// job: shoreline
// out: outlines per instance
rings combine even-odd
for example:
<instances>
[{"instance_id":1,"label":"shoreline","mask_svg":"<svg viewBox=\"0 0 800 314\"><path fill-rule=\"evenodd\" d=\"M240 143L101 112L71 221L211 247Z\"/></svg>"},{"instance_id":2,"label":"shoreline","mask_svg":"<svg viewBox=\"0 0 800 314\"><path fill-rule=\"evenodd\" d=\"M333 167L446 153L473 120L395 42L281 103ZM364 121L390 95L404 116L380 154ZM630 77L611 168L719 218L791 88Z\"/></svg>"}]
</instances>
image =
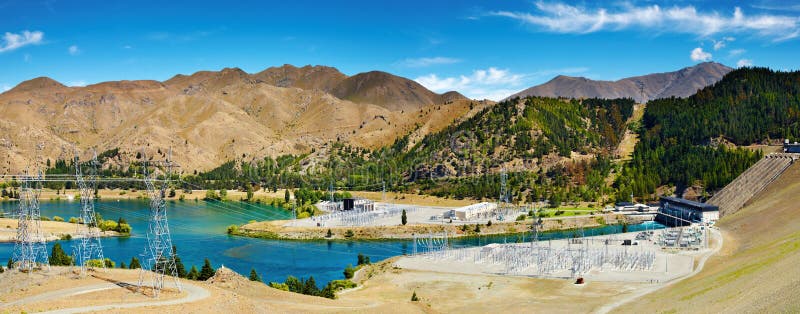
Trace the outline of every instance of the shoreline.
<instances>
[{"instance_id":1,"label":"shoreline","mask_svg":"<svg viewBox=\"0 0 800 314\"><path fill-rule=\"evenodd\" d=\"M474 232L475 224L416 224L389 226L355 226L349 227L285 226L287 220L276 220L251 223L239 226L231 226L228 231L228 235L266 239L307 241L328 240L338 241L359 240L404 240L413 239L414 234L423 234L431 232L443 232L447 231L450 238L465 238L485 236L517 235L529 232L532 221L493 222L491 226L480 224L480 232ZM625 223L632 224L640 223L620 214L600 214L592 216L575 216L559 218L544 218L541 232L576 230L580 228L592 228ZM467 226L467 231L462 231L462 226ZM331 233L331 237L326 236L329 229ZM352 236L346 236L348 231L352 232ZM603 223L598 222L602 216Z\"/></svg>"},{"instance_id":2,"label":"shoreline","mask_svg":"<svg viewBox=\"0 0 800 314\"><path fill-rule=\"evenodd\" d=\"M45 241L50 242L65 240L68 235L70 239L77 239L81 238L78 234L77 230L79 225L74 223L54 221L40 221L42 229L42 233ZM0 243L12 243L16 241L17 220L10 218L0 218ZM101 238L110 237L126 237L130 234L123 234L116 231L101 231L97 228L93 228L98 231Z\"/></svg>"}]
</instances>

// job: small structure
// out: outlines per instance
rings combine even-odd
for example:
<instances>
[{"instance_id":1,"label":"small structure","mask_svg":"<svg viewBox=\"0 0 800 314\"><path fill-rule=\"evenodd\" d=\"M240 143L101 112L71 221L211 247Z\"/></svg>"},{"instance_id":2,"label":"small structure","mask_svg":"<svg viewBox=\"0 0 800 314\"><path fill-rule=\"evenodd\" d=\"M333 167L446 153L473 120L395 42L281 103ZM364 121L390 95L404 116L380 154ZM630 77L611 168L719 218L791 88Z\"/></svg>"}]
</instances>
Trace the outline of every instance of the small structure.
<instances>
[{"instance_id":1,"label":"small structure","mask_svg":"<svg viewBox=\"0 0 800 314\"><path fill-rule=\"evenodd\" d=\"M650 206L644 204L628 202L616 202L615 205L614 210L617 211L623 211L634 212L632 211L643 212L649 211L651 210Z\"/></svg>"},{"instance_id":2,"label":"small structure","mask_svg":"<svg viewBox=\"0 0 800 314\"><path fill-rule=\"evenodd\" d=\"M374 201L366 199L350 198L343 199L343 204L342 209L345 211L353 210L364 211L373 211L375 208Z\"/></svg>"},{"instance_id":3,"label":"small structure","mask_svg":"<svg viewBox=\"0 0 800 314\"><path fill-rule=\"evenodd\" d=\"M784 153L800 153L800 143L796 142L790 143L789 139L785 139L784 141L783 148Z\"/></svg>"},{"instance_id":4,"label":"small structure","mask_svg":"<svg viewBox=\"0 0 800 314\"><path fill-rule=\"evenodd\" d=\"M480 203L474 204L454 209L451 213L450 217L454 217L460 220L465 221L473 220L483 218L489 218L492 212L497 210L497 203L482 202Z\"/></svg>"},{"instance_id":5,"label":"small structure","mask_svg":"<svg viewBox=\"0 0 800 314\"><path fill-rule=\"evenodd\" d=\"M689 222L702 222L707 223L714 222L719 219L719 207L711 204L697 202L675 197L660 197L661 206L660 217L657 217L657 220L662 220L669 223L684 225Z\"/></svg>"}]
</instances>

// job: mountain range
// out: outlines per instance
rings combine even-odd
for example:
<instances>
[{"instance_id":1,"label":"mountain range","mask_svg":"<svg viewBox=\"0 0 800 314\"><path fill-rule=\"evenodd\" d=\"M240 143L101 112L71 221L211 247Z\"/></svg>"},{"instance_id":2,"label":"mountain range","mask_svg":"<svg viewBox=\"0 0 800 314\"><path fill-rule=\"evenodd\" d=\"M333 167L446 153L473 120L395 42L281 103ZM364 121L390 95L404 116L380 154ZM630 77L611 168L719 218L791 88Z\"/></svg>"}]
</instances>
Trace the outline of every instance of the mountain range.
<instances>
[{"instance_id":1,"label":"mountain range","mask_svg":"<svg viewBox=\"0 0 800 314\"><path fill-rule=\"evenodd\" d=\"M615 81L607 81L593 80L582 77L573 77L560 75L543 84L531 87L508 97L508 98L533 96L575 98L632 98L641 103L654 99L674 97L687 97L693 94L699 89L710 85L718 81L726 74L730 72L732 68L713 62L706 62L684 68L674 72L658 73L626 78Z\"/></svg>"},{"instance_id":2,"label":"mountain range","mask_svg":"<svg viewBox=\"0 0 800 314\"><path fill-rule=\"evenodd\" d=\"M83 87L68 87L45 76L23 82L0 95L0 173L19 173L32 163L37 149L41 149L40 161L72 158L75 144L83 152L92 146L98 153L119 147L122 158L131 158L144 148L150 154L165 153L171 146L174 158L182 165L184 171L204 170L214 167L227 160L306 153L312 150L324 151L329 143L340 141L362 147L376 147L390 144L399 136L411 133L418 137L440 129L492 103L472 101L456 92L437 94L408 79L377 71L348 76L331 67L317 66L296 67L285 65L250 75L238 68L227 68L220 71L202 71L189 75L177 75L163 82L151 80L104 82Z\"/></svg>"},{"instance_id":3,"label":"mountain range","mask_svg":"<svg viewBox=\"0 0 800 314\"><path fill-rule=\"evenodd\" d=\"M454 91L438 94L409 79L378 71L367 72L349 76L332 67L282 65L251 74L237 68L226 68L219 71L201 71L188 75L177 75L165 81L145 80L104 82L83 87L68 87L50 78L42 77L23 82L0 96L0 173L19 173L37 160L71 159L77 147L84 154L89 147L99 152L119 147L119 164L124 165L141 151L164 158L168 147L172 149L174 159L181 164L184 172L207 170L229 160L251 160L267 156L311 153L309 160L324 159L331 143L339 141L358 147L375 148L390 144L408 134L408 145L413 145L428 135L471 117L494 102L488 101L473 101ZM688 95L696 89L715 82L731 69L716 63L704 63L674 72L648 75L609 82L559 76L549 82L516 94L558 97L636 97L638 91L635 81L644 82L646 98Z\"/></svg>"}]
</instances>

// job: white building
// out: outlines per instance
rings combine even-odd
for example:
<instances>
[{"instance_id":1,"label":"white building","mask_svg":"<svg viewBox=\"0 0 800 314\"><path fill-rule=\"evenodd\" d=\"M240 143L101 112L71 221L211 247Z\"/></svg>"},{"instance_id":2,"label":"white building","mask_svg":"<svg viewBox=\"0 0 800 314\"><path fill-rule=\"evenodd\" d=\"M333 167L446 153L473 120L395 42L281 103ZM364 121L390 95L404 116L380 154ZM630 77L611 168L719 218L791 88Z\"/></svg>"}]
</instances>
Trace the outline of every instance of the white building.
<instances>
[{"instance_id":1,"label":"white building","mask_svg":"<svg viewBox=\"0 0 800 314\"><path fill-rule=\"evenodd\" d=\"M457 219L464 221L474 220L482 218L489 218L492 212L498 208L496 203L483 202L454 209L451 213L451 217L459 218Z\"/></svg>"}]
</instances>

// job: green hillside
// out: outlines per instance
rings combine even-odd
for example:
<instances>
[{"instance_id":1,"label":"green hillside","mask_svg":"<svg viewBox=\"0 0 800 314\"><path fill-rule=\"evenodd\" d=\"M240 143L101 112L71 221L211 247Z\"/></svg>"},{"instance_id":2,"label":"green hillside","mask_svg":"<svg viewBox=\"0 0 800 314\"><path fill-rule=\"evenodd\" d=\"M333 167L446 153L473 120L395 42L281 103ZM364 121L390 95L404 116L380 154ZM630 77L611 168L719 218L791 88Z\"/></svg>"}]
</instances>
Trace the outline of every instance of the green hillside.
<instances>
[{"instance_id":1,"label":"green hillside","mask_svg":"<svg viewBox=\"0 0 800 314\"><path fill-rule=\"evenodd\" d=\"M676 186L678 191L682 191L684 187L696 184L704 186L706 191L713 191L723 187L760 158L761 153L739 148L725 148L727 142L738 146L767 143L785 138L797 138L800 132L800 72L777 72L762 68L743 68L731 72L716 84L700 90L694 95L685 99L672 98L649 101L645 112L640 137L631 161L627 164L617 182L619 195L633 194L647 198L655 198L656 188L663 185Z\"/></svg>"}]
</instances>

